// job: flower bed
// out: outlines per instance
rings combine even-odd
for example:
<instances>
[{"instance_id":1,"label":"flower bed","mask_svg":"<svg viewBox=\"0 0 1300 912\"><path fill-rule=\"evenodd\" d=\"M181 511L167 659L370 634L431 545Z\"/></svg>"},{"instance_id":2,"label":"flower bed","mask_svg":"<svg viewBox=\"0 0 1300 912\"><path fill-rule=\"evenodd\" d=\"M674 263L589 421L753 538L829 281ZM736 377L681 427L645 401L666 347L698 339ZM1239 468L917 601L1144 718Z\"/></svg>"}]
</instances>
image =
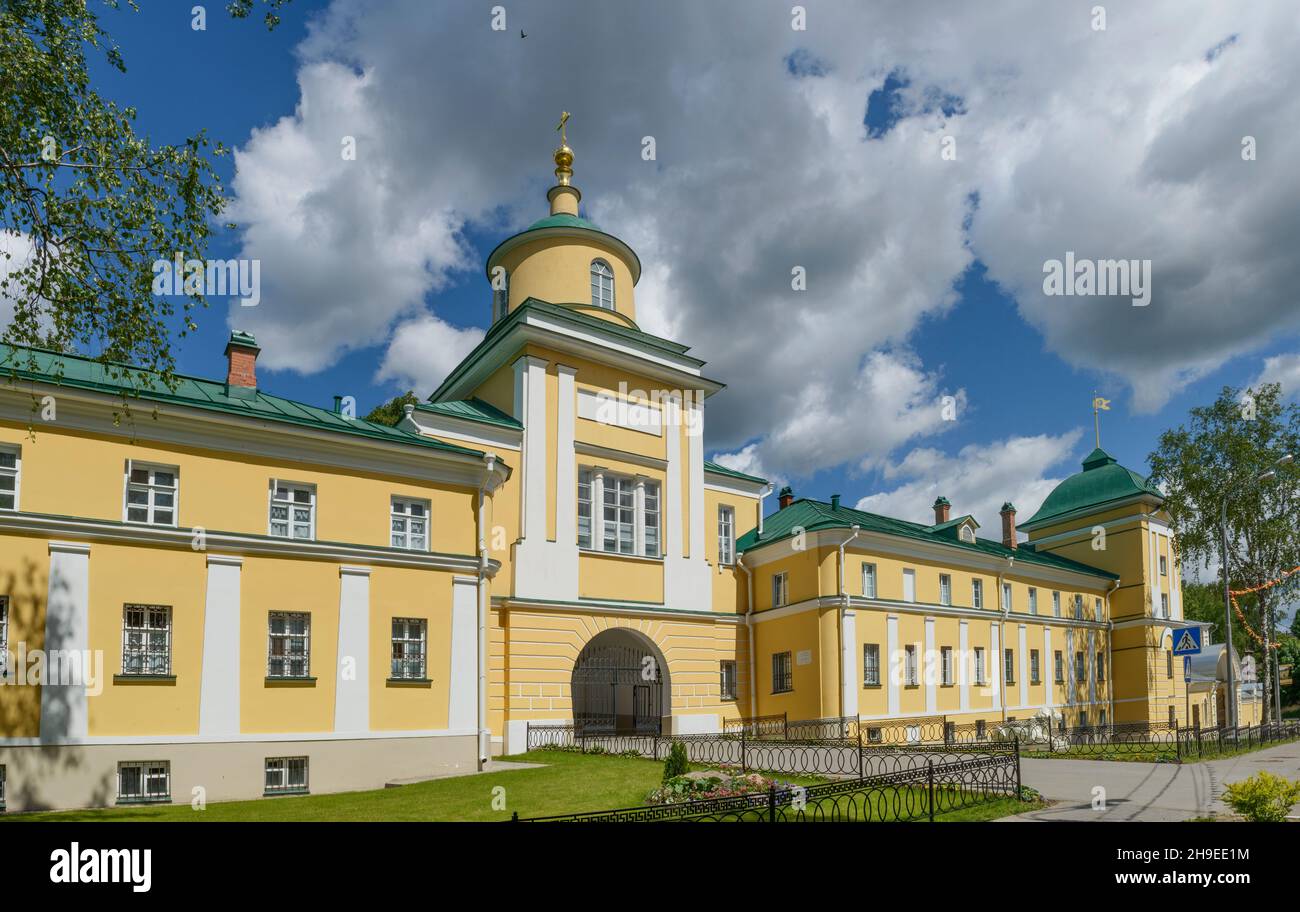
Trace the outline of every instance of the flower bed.
<instances>
[{"instance_id":1,"label":"flower bed","mask_svg":"<svg viewBox=\"0 0 1300 912\"><path fill-rule=\"evenodd\" d=\"M673 777L648 795L646 801L647 805L662 805L717 798L728 798L766 792L774 785L779 791L791 788L791 783L767 777L758 773L739 774L726 770L710 770Z\"/></svg>"}]
</instances>

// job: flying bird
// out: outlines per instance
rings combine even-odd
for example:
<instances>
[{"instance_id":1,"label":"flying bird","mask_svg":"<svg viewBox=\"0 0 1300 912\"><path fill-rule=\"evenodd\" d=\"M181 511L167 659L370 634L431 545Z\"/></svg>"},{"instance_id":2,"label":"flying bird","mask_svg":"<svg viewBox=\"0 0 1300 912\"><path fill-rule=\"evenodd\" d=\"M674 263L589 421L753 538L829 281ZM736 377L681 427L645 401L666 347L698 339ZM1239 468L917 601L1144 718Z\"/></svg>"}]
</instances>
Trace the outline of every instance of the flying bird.
<instances>
[{"instance_id":1,"label":"flying bird","mask_svg":"<svg viewBox=\"0 0 1300 912\"><path fill-rule=\"evenodd\" d=\"M526 33L521 29L520 33L521 39L527 37Z\"/></svg>"}]
</instances>

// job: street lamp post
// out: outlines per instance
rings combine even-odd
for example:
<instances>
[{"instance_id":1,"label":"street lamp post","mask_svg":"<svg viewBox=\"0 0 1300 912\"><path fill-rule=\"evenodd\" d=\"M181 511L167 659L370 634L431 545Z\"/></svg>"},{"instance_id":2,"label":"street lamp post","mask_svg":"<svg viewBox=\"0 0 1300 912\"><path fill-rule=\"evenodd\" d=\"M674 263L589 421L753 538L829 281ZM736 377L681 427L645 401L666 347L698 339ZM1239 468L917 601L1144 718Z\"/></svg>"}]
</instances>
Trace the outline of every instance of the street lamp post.
<instances>
[{"instance_id":1,"label":"street lamp post","mask_svg":"<svg viewBox=\"0 0 1300 912\"><path fill-rule=\"evenodd\" d=\"M1238 697L1232 660L1232 610L1228 570L1227 506L1234 489L1229 485L1221 502L1220 520L1221 530L1221 573L1223 581L1225 620L1225 640L1228 698L1225 702L1230 727L1236 727L1238 722L1237 701ZM1274 691L1275 721L1281 721L1281 706L1279 673L1280 667L1276 660L1276 651L1269 647L1264 660L1271 663ZM1292 463L1294 458L1292 454L1286 454L1275 461L1274 467L1255 477L1254 483L1266 481L1276 477L1278 467ZM1266 636L1271 644L1272 623L1270 618Z\"/></svg>"}]
</instances>

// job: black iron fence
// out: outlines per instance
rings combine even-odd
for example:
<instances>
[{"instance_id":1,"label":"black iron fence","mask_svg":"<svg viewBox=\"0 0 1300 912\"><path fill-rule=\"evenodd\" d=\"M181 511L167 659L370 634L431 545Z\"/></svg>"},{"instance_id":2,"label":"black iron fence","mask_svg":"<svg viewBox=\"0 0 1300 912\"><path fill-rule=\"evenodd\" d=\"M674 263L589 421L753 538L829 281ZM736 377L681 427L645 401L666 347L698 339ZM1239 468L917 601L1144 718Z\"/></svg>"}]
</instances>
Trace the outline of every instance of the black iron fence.
<instances>
[{"instance_id":1,"label":"black iron fence","mask_svg":"<svg viewBox=\"0 0 1300 912\"><path fill-rule=\"evenodd\" d=\"M1019 797L1021 790L1019 759L1017 751L994 751L980 756L933 751L912 753L910 766L892 771L861 776L850 780L810 786L772 785L765 793L568 815L528 818L511 817L515 822L872 822L933 820L938 816L1000 798ZM892 751L899 759L908 755Z\"/></svg>"},{"instance_id":2,"label":"black iron fence","mask_svg":"<svg viewBox=\"0 0 1300 912\"><path fill-rule=\"evenodd\" d=\"M788 737L788 721L786 713L747 718L727 719L723 721L723 735L739 736L743 733L750 738L774 737L783 738Z\"/></svg>"}]
</instances>

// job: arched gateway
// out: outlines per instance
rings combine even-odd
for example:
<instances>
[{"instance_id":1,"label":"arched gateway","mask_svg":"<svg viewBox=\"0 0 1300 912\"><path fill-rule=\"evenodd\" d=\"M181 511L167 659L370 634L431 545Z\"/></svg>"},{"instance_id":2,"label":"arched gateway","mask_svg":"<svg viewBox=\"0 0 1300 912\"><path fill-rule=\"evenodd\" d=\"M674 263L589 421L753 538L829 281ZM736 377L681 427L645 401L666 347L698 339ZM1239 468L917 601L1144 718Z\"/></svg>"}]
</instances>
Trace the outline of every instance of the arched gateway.
<instances>
[{"instance_id":1,"label":"arched gateway","mask_svg":"<svg viewBox=\"0 0 1300 912\"><path fill-rule=\"evenodd\" d=\"M667 665L657 646L642 633L626 628L614 628L602 632L591 639L582 650L575 665L571 680L575 727L580 734L636 733L657 734L661 732L663 719L670 711L670 694Z\"/></svg>"}]
</instances>

